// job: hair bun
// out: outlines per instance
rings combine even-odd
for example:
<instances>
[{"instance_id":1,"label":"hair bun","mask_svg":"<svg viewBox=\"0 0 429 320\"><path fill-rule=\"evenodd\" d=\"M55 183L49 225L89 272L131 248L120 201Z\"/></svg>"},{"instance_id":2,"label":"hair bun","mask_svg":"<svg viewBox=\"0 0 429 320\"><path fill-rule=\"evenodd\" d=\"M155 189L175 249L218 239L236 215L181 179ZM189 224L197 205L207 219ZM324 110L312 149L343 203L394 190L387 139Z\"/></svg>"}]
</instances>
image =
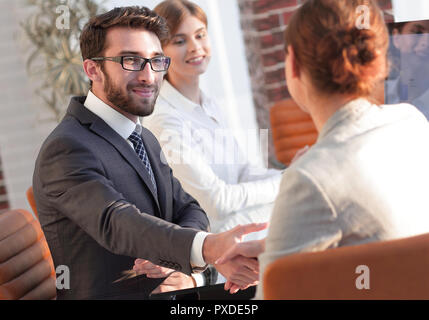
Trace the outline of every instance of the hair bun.
<instances>
[{"instance_id":1,"label":"hair bun","mask_svg":"<svg viewBox=\"0 0 429 320\"><path fill-rule=\"evenodd\" d=\"M346 91L360 86L360 82L366 82L367 68L376 59L377 54L374 42L375 35L373 31L366 29L361 29L353 28L349 30L334 30L327 34L322 40L318 49L320 53L320 58L330 57L327 62L331 66L328 69L333 82L339 86L341 91Z\"/></svg>"},{"instance_id":2,"label":"hair bun","mask_svg":"<svg viewBox=\"0 0 429 320\"><path fill-rule=\"evenodd\" d=\"M375 34L371 30L367 29L359 29L355 28L345 36L345 40L351 42L345 42L346 48L351 49L349 57L356 60L359 64L365 65L372 62L376 56L375 52L374 43Z\"/></svg>"},{"instance_id":3,"label":"hair bun","mask_svg":"<svg viewBox=\"0 0 429 320\"><path fill-rule=\"evenodd\" d=\"M285 33L285 43L293 48L298 65L307 71L315 88L321 92L328 94L338 93L368 96L373 92L373 88L386 76L387 66L388 33L382 13L375 0L306 0L291 18ZM355 8L360 5L368 6L370 13L368 20L371 29L360 29L356 27L357 14Z\"/></svg>"}]
</instances>

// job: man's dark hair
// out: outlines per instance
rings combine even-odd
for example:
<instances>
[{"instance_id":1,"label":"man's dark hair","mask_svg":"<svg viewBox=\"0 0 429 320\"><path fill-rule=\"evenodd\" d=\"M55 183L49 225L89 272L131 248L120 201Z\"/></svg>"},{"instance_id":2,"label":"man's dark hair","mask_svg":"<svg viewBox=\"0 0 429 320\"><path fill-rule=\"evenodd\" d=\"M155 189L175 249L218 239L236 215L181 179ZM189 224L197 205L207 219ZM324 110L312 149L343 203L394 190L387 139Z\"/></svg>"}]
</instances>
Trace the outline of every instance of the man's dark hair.
<instances>
[{"instance_id":1,"label":"man's dark hair","mask_svg":"<svg viewBox=\"0 0 429 320\"><path fill-rule=\"evenodd\" d=\"M135 6L130 6L126 7L117 7L105 13L92 17L84 27L80 37L80 47L83 61L90 58L102 56L104 51L106 48L106 34L109 29L115 27L127 27L133 29L143 29L155 33L161 42L165 41L169 36L168 27L164 18L160 16L153 11L145 7ZM100 61L101 67L103 67L103 61Z\"/></svg>"}]
</instances>

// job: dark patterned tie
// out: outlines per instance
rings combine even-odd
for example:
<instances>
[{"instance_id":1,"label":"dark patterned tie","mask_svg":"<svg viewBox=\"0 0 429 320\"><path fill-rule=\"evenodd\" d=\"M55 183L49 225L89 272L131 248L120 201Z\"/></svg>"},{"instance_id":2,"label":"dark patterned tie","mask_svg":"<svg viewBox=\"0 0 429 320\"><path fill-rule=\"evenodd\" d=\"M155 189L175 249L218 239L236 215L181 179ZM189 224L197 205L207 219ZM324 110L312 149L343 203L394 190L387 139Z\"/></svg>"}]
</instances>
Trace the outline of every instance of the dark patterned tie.
<instances>
[{"instance_id":1,"label":"dark patterned tie","mask_svg":"<svg viewBox=\"0 0 429 320\"><path fill-rule=\"evenodd\" d=\"M142 127L138 124L137 123L136 128L128 138L132 143L134 147L135 151L143 163L146 168L148 172L156 193L157 193L157 189L155 180L153 172L143 143L141 136L141 133Z\"/></svg>"}]
</instances>

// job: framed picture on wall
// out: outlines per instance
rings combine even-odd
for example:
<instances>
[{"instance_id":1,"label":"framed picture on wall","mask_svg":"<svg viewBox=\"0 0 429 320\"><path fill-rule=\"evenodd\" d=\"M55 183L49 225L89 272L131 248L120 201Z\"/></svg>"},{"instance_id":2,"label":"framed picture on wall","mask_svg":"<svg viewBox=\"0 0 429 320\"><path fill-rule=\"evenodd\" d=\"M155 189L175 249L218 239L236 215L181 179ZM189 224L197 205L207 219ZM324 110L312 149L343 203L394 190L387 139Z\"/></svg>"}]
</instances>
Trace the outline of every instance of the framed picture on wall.
<instances>
[{"instance_id":1,"label":"framed picture on wall","mask_svg":"<svg viewBox=\"0 0 429 320\"><path fill-rule=\"evenodd\" d=\"M415 106L429 119L429 20L421 20L419 21L398 22L388 24L390 36L389 58L390 64L390 73L385 85L385 104L394 104L402 102L407 102Z\"/></svg>"}]
</instances>

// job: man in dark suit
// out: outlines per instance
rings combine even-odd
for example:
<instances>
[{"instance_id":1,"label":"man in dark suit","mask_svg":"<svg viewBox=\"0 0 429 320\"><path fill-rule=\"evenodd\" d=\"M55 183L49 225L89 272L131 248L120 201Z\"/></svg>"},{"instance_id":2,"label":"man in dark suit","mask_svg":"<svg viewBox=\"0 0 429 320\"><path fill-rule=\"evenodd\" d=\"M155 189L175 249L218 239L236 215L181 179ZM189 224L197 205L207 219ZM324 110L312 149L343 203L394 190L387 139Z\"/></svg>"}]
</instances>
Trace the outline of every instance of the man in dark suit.
<instances>
[{"instance_id":1,"label":"man in dark suit","mask_svg":"<svg viewBox=\"0 0 429 320\"><path fill-rule=\"evenodd\" d=\"M116 8L91 19L83 30L80 40L84 69L91 82L91 89L86 97L73 97L65 117L44 142L36 162L33 180L34 193L41 224L50 248L55 265L67 265L70 271L70 290L58 290L58 299L85 299L144 298L160 283L160 279L150 279L142 276L121 282L114 282L123 276L124 271L131 269L136 258L143 258L159 266L181 271L179 278L175 273L176 289L194 285L190 274L194 271L203 270L207 263L213 264L227 248L239 241L243 234L264 228L257 224L239 227L221 234L208 234L208 219L196 201L184 191L168 165L161 160L161 149L155 137L139 124L139 117L151 114L158 94L162 79L169 65L169 58L163 55L161 44L167 37L167 28L163 19L147 8L139 7ZM258 277L256 260L240 258L218 270L241 289L255 282Z\"/></svg>"}]
</instances>

